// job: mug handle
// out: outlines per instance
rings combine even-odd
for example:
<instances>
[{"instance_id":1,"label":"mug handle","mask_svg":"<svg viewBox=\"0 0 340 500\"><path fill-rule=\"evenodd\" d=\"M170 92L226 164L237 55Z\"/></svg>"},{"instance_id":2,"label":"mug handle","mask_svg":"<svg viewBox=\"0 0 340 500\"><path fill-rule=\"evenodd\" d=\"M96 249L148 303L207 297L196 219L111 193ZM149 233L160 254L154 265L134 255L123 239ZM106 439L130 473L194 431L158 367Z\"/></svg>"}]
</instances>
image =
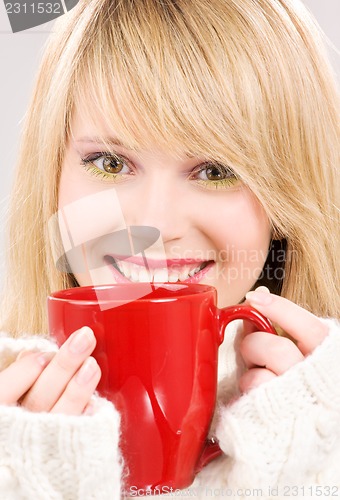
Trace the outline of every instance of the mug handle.
<instances>
[{"instance_id":1,"label":"mug handle","mask_svg":"<svg viewBox=\"0 0 340 500\"><path fill-rule=\"evenodd\" d=\"M205 466L213 460L221 455L222 455L222 451L219 446L218 442L213 438L206 440L204 448L202 453L196 465L195 472L195 474L199 473Z\"/></svg>"},{"instance_id":2,"label":"mug handle","mask_svg":"<svg viewBox=\"0 0 340 500\"><path fill-rule=\"evenodd\" d=\"M224 338L225 329L228 324L233 321L239 319L251 321L259 330L269 333L273 334L277 334L275 329L269 320L258 311L252 307L245 305L239 305L231 306L221 309L217 309L218 338L219 345L223 342Z\"/></svg>"},{"instance_id":3,"label":"mug handle","mask_svg":"<svg viewBox=\"0 0 340 500\"><path fill-rule=\"evenodd\" d=\"M219 346L223 341L226 326L233 320L240 319L251 321L260 330L272 334L277 334L275 329L267 318L260 313L255 309L246 305L236 305L217 310L218 336ZM213 438L206 440L205 446L196 467L196 474L202 470L208 463L222 454L222 452L216 440Z\"/></svg>"}]
</instances>

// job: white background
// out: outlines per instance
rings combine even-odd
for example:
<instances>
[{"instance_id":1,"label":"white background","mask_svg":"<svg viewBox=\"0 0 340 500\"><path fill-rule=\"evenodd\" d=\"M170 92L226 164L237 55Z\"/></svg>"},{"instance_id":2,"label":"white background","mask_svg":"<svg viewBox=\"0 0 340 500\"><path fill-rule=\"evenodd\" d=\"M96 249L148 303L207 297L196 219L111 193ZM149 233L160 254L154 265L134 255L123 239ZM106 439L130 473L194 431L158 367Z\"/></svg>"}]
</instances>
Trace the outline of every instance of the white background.
<instances>
[{"instance_id":1,"label":"white background","mask_svg":"<svg viewBox=\"0 0 340 500\"><path fill-rule=\"evenodd\" d=\"M53 21L29 30L13 34L6 13L4 2L0 0L0 65L1 69L0 88L0 233L0 288L2 283L3 273L3 250L5 242L5 230L6 212L14 165L17 152L22 120L25 112L37 67L42 54L44 45L49 34L53 28ZM315 16L334 47L330 46L329 50L335 68L340 80L340 57L337 51L340 47L340 0L303 0ZM23 170L22 175L26 175Z\"/></svg>"}]
</instances>

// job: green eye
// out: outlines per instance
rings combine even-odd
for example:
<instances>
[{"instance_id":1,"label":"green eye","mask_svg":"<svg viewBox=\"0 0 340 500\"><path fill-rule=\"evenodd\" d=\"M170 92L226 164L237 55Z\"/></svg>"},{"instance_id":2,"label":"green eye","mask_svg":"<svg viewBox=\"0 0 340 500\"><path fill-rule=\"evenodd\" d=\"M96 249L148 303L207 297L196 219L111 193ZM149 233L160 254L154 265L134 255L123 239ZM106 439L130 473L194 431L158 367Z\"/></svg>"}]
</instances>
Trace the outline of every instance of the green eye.
<instances>
[{"instance_id":1,"label":"green eye","mask_svg":"<svg viewBox=\"0 0 340 500\"><path fill-rule=\"evenodd\" d=\"M190 179L194 180L203 187L210 189L222 189L234 186L239 182L239 180L236 175L230 167L220 164L216 163L208 163L200 166L191 173Z\"/></svg>"},{"instance_id":2,"label":"green eye","mask_svg":"<svg viewBox=\"0 0 340 500\"><path fill-rule=\"evenodd\" d=\"M119 155L104 153L97 153L82 159L82 164L84 167L90 174L103 179L111 181L118 182L125 180L127 176L133 174L132 170L128 164L129 162Z\"/></svg>"}]
</instances>

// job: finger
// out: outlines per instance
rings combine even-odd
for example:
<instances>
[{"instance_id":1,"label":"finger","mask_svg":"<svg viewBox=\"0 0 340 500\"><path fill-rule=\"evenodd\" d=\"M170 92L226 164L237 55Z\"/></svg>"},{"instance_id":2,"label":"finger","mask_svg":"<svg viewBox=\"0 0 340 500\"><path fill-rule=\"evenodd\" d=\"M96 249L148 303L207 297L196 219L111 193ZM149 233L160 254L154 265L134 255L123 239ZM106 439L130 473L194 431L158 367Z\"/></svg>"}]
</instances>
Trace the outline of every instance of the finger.
<instances>
[{"instance_id":1,"label":"finger","mask_svg":"<svg viewBox=\"0 0 340 500\"><path fill-rule=\"evenodd\" d=\"M270 293L270 289L269 291L268 287L262 285L262 286L257 287L255 290L256 291L268 293Z\"/></svg>"},{"instance_id":2,"label":"finger","mask_svg":"<svg viewBox=\"0 0 340 500\"><path fill-rule=\"evenodd\" d=\"M244 337L250 333L257 331L258 331L258 329L254 324L253 322L245 320L243 320L243 327L241 335ZM257 291L261 291L266 293L270 293L269 289L268 288L264 286L260 286L255 289ZM246 300L245 299L244 304L245 305L250 305L248 301Z\"/></svg>"},{"instance_id":3,"label":"finger","mask_svg":"<svg viewBox=\"0 0 340 500\"><path fill-rule=\"evenodd\" d=\"M44 369L48 364L54 355L54 353L47 352L43 353L42 352L36 353L28 352L13 363L7 368L0 373L0 404L7 405L15 405L18 401L30 388L35 382Z\"/></svg>"},{"instance_id":4,"label":"finger","mask_svg":"<svg viewBox=\"0 0 340 500\"><path fill-rule=\"evenodd\" d=\"M94 349L96 342L94 335L91 329L87 327L84 327L71 335L68 339L62 346L51 362L45 369L27 394L22 404L28 409L32 411L50 411L59 399L71 379L83 363L90 355Z\"/></svg>"},{"instance_id":5,"label":"finger","mask_svg":"<svg viewBox=\"0 0 340 500\"><path fill-rule=\"evenodd\" d=\"M285 337L274 336L265 332L256 332L250 334L244 338L240 345L240 352L247 367L251 368L255 366L260 367L264 367L270 370L277 375L284 373L291 367L304 359L303 355L296 345L289 339Z\"/></svg>"},{"instance_id":6,"label":"finger","mask_svg":"<svg viewBox=\"0 0 340 500\"><path fill-rule=\"evenodd\" d=\"M91 416L95 414L96 410L94 401L91 399L85 407L83 411L83 415Z\"/></svg>"},{"instance_id":7,"label":"finger","mask_svg":"<svg viewBox=\"0 0 340 500\"><path fill-rule=\"evenodd\" d=\"M67 386L64 392L58 401L51 410L51 413L62 413L68 415L81 415L87 407L100 379L101 373L100 369L96 361L93 357L89 357L84 363L79 370L71 380ZM88 407L88 412L91 410Z\"/></svg>"},{"instance_id":8,"label":"finger","mask_svg":"<svg viewBox=\"0 0 340 500\"><path fill-rule=\"evenodd\" d=\"M258 291L246 293L246 297L249 304L257 309L272 321L276 323L293 338L298 342L299 349L305 354L312 352L324 339L327 335L329 330L327 325L321 321L313 314L285 298L279 296Z\"/></svg>"},{"instance_id":9,"label":"finger","mask_svg":"<svg viewBox=\"0 0 340 500\"><path fill-rule=\"evenodd\" d=\"M271 371L267 369L263 368L254 368L247 371L240 377L239 382L239 388L242 393L248 392L249 390L259 386L266 382L270 381L277 376Z\"/></svg>"},{"instance_id":10,"label":"finger","mask_svg":"<svg viewBox=\"0 0 340 500\"><path fill-rule=\"evenodd\" d=\"M256 326L252 322L247 320L243 320L243 328L241 333L241 337L243 337L243 338L249 334L254 332L258 330Z\"/></svg>"},{"instance_id":11,"label":"finger","mask_svg":"<svg viewBox=\"0 0 340 500\"><path fill-rule=\"evenodd\" d=\"M17 356L15 361L17 361L21 359L26 356L31 355L33 353L41 352L38 350L29 350L27 351L20 351L18 355Z\"/></svg>"},{"instance_id":12,"label":"finger","mask_svg":"<svg viewBox=\"0 0 340 500\"><path fill-rule=\"evenodd\" d=\"M257 287L254 291L256 291L265 293L270 294L270 290L265 286L261 286ZM250 303L247 299L247 297L244 302L244 304L250 305ZM249 292L245 295L247 296L250 292Z\"/></svg>"}]
</instances>

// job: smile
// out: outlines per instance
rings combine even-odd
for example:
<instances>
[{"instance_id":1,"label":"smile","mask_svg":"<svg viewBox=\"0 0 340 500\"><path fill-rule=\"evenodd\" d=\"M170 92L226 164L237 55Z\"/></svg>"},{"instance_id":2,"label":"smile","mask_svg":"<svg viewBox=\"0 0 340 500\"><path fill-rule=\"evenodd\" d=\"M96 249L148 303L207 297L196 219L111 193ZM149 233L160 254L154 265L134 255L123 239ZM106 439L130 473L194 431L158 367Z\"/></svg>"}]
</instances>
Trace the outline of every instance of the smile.
<instances>
[{"instance_id":1,"label":"smile","mask_svg":"<svg viewBox=\"0 0 340 500\"><path fill-rule=\"evenodd\" d=\"M153 261L149 260L145 261L139 258L120 260L111 256L106 255L104 259L106 264L110 266L115 278L117 282L153 282L161 283L168 282L172 283L181 282L198 282L205 275L215 262L213 261L191 261L187 260L165 261Z\"/></svg>"}]
</instances>

